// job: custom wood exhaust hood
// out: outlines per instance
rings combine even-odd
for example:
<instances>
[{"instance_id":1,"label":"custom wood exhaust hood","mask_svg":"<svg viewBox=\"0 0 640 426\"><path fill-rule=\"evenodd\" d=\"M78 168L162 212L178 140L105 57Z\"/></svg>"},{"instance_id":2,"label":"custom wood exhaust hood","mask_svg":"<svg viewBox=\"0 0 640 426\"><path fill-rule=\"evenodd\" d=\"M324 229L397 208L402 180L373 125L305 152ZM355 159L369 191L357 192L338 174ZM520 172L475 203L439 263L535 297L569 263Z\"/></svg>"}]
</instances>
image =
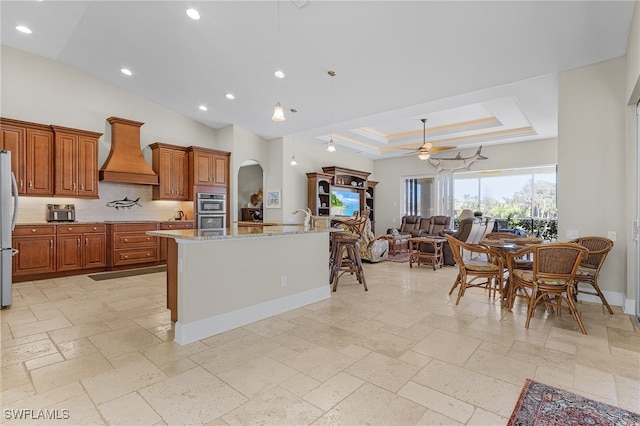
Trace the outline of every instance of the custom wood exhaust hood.
<instances>
[{"instance_id":1,"label":"custom wood exhaust hood","mask_svg":"<svg viewBox=\"0 0 640 426\"><path fill-rule=\"evenodd\" d=\"M115 117L111 117L106 120L111 124L111 149L108 157L99 172L99 181L154 185L158 185L160 181L158 177L144 159L140 145L140 127L145 123Z\"/></svg>"}]
</instances>

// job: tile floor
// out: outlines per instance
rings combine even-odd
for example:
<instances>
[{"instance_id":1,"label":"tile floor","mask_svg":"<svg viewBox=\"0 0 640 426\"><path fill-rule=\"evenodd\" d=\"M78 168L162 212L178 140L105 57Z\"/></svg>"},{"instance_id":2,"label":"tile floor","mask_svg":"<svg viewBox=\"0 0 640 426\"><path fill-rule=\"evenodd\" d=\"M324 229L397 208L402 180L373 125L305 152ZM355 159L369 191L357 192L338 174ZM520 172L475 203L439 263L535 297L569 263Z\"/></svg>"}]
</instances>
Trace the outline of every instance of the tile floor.
<instances>
[{"instance_id":1,"label":"tile floor","mask_svg":"<svg viewBox=\"0 0 640 426\"><path fill-rule=\"evenodd\" d=\"M441 424L506 425L526 377L640 413L640 329L618 307L614 316L604 313L600 305L585 303L578 305L589 334L583 336L568 313L559 319L538 310L529 330L523 329L525 308L519 304L509 313L479 289L468 291L457 307L447 293L457 271L451 266L434 272L429 266L409 268L407 263L365 264L368 293L348 275L342 278L336 292L327 300L184 346L175 344L165 300L164 272L97 282L83 275L14 285L14 305L1 311L2 424L244 425L249 424L304 425L332 424L423 425ZM68 420L16 420L18 409L33 410L22 415L54 415Z\"/></svg>"}]
</instances>

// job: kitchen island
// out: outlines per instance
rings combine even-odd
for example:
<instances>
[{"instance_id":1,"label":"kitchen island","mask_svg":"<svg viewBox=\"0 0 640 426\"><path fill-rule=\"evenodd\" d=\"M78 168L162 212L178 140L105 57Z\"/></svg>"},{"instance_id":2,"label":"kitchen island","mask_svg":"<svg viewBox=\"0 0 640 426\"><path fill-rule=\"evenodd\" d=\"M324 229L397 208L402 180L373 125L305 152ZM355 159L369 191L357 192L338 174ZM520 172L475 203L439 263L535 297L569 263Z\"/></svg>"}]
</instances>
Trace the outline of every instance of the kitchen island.
<instances>
[{"instance_id":1,"label":"kitchen island","mask_svg":"<svg viewBox=\"0 0 640 426\"><path fill-rule=\"evenodd\" d=\"M236 226L223 230L180 230L150 231L146 234L168 239L167 268L167 305L171 312L171 318L175 323L175 341L180 344L186 344L290 310L329 298L329 233L332 229L310 229L300 225L279 226Z\"/></svg>"}]
</instances>

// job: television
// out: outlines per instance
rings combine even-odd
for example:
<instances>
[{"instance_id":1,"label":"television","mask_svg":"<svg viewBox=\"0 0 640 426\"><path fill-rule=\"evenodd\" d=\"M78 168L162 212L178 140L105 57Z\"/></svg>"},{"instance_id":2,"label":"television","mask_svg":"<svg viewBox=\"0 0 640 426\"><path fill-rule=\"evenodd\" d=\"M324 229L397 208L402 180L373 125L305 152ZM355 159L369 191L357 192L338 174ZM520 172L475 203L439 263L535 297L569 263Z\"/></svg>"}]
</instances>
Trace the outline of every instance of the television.
<instances>
[{"instance_id":1,"label":"television","mask_svg":"<svg viewBox=\"0 0 640 426\"><path fill-rule=\"evenodd\" d=\"M348 217L352 216L354 212L360 212L360 193L358 190L345 188L331 188L331 196L330 215L340 217Z\"/></svg>"}]
</instances>

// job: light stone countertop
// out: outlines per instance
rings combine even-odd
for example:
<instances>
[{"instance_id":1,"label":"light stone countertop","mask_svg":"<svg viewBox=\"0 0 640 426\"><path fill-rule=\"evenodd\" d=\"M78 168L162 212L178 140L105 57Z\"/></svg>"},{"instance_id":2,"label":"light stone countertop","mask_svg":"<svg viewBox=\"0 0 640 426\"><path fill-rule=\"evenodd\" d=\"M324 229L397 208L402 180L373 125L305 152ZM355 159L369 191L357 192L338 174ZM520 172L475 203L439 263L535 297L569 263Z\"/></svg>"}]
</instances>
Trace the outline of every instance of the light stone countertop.
<instances>
[{"instance_id":1,"label":"light stone countertop","mask_svg":"<svg viewBox=\"0 0 640 426\"><path fill-rule=\"evenodd\" d=\"M173 238L177 240L205 241L216 240L227 240L247 238L271 237L276 236L300 234L323 233L334 232L343 230L335 228L309 228L302 225L281 225L263 226L258 225L256 226L233 226L232 228L220 229L197 229L167 230L147 231L146 234L149 235L167 238Z\"/></svg>"}]
</instances>

